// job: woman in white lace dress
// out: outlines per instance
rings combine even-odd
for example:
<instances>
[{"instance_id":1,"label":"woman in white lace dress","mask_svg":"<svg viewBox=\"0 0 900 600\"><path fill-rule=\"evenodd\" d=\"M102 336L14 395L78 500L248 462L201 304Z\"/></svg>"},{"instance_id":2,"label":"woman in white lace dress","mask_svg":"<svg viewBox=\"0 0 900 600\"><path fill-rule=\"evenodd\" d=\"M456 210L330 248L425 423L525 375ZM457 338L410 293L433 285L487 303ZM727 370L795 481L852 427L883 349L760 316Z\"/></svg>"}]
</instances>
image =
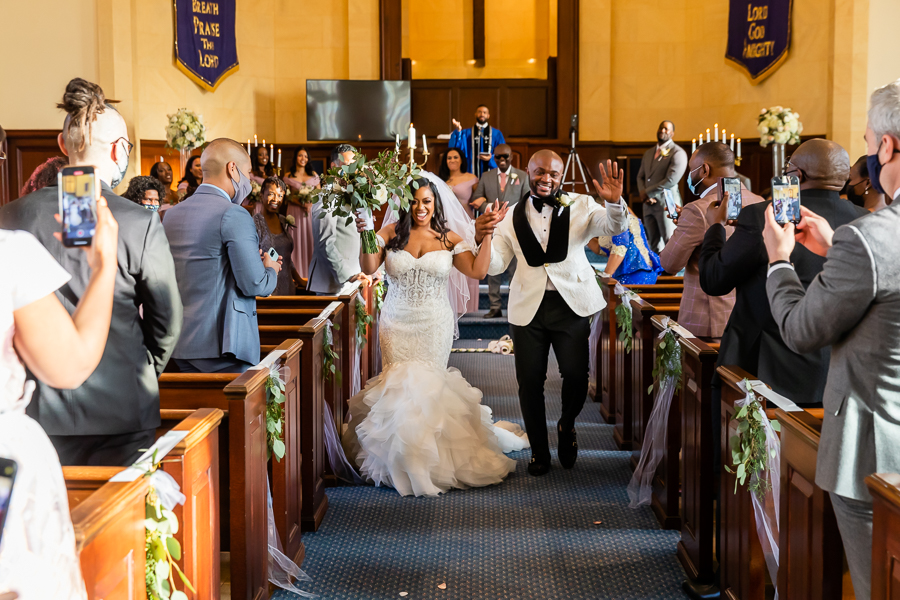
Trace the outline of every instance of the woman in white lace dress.
<instances>
[{"instance_id":1,"label":"woman in white lace dress","mask_svg":"<svg viewBox=\"0 0 900 600\"><path fill-rule=\"evenodd\" d=\"M0 457L14 460L18 466L0 546L0 597L6 592L15 592L20 600L79 600L87 597L77 555L65 484L57 454L40 425L24 413L35 387L33 381L27 381L23 362L36 377L54 387L77 388L96 368L104 350L110 323L117 266L117 226L102 198L98 203L96 231L90 261L93 276L74 313L70 316L54 293L71 278L31 233L16 231L0 231L0 447ZM82 252L78 249L65 249L60 245L59 252Z\"/></svg>"},{"instance_id":2,"label":"woman in white lace dress","mask_svg":"<svg viewBox=\"0 0 900 600\"><path fill-rule=\"evenodd\" d=\"M499 484L516 466L504 453L527 447L527 439L514 424L491 424L491 409L481 404L482 393L468 384L457 369L447 367L454 334L456 316L448 297L448 284L453 267L467 277L484 278L490 261L490 235L486 236L477 257L469 243L446 226L437 181L422 179L412 183L414 199L407 211L400 211L399 220L378 232L379 254L359 255L363 272L372 273L384 262L389 286L378 326L385 370L349 401L351 421L342 441L349 459L358 466L362 475L377 485L390 485L402 495L436 495L450 489ZM498 223L506 210L495 215Z\"/></svg>"}]
</instances>

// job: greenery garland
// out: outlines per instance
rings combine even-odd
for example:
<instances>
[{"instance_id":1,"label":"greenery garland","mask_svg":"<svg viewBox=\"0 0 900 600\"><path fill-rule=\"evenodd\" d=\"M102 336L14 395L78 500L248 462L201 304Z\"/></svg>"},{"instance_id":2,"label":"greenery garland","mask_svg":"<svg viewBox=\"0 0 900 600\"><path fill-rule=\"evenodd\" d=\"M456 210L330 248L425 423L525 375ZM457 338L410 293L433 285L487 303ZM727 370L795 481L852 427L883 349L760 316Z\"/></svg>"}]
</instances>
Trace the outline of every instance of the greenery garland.
<instances>
[{"instance_id":1,"label":"greenery garland","mask_svg":"<svg viewBox=\"0 0 900 600\"><path fill-rule=\"evenodd\" d=\"M375 306L376 312L380 312L382 308L384 302L385 290L385 285L384 280L380 280L375 286Z\"/></svg>"},{"instance_id":2,"label":"greenery garland","mask_svg":"<svg viewBox=\"0 0 900 600\"><path fill-rule=\"evenodd\" d=\"M744 386L747 391L749 402L738 410L732 418L738 425L737 429L738 433L730 438L730 446L734 470L725 465L727 471L736 475L735 491L749 479L748 490L762 499L772 486L768 480L760 475L767 470L770 453L766 451L766 434L761 416L763 412L762 405L748 380L744 379ZM780 422L771 419L770 423L774 431L781 432ZM772 458L777 457L774 448L771 453Z\"/></svg>"},{"instance_id":3,"label":"greenery garland","mask_svg":"<svg viewBox=\"0 0 900 600\"><path fill-rule=\"evenodd\" d=\"M337 356L333 346L333 333L332 329L339 329L339 324L333 324L329 321L326 325L326 331L323 340L323 354L324 358L323 363L323 370L324 380L327 381L333 377L337 385L341 385L341 372L336 370L335 360Z\"/></svg>"},{"instance_id":4,"label":"greenery garland","mask_svg":"<svg viewBox=\"0 0 900 600\"><path fill-rule=\"evenodd\" d=\"M358 296L355 308L357 320L356 323L356 337L357 347L360 348L367 343L367 329L369 325L373 323L373 317L368 314L365 302Z\"/></svg>"},{"instance_id":5,"label":"greenery garland","mask_svg":"<svg viewBox=\"0 0 900 600\"><path fill-rule=\"evenodd\" d=\"M681 347L675 334L670 328L666 328L663 335L663 339L658 343L656 350L655 364L652 373L655 382L648 387L648 394L653 392L656 381L662 382L670 378L674 379L676 391L680 390L682 385L681 377L682 373L682 352Z\"/></svg>"},{"instance_id":6,"label":"greenery garland","mask_svg":"<svg viewBox=\"0 0 900 600\"><path fill-rule=\"evenodd\" d=\"M621 302L616 306L615 311L618 333L618 338L623 344L626 353L630 353L632 349L633 339L633 335L632 314L628 307L625 303Z\"/></svg>"},{"instance_id":7,"label":"greenery garland","mask_svg":"<svg viewBox=\"0 0 900 600\"><path fill-rule=\"evenodd\" d=\"M146 592L147 600L188 600L188 596L183 592L176 589L173 574L177 573L186 588L196 594L196 590L175 562L181 559L181 546L174 536L178 531L179 525L176 513L163 508L152 484L145 498L145 553L146 557L145 570ZM149 469L145 470L147 478L160 467L154 452Z\"/></svg>"},{"instance_id":8,"label":"greenery garland","mask_svg":"<svg viewBox=\"0 0 900 600\"><path fill-rule=\"evenodd\" d=\"M275 456L276 460L281 461L285 454L285 444L283 440L284 421L285 383L278 375L274 375L270 373L265 383L267 400L266 409L266 422L268 458Z\"/></svg>"}]
</instances>

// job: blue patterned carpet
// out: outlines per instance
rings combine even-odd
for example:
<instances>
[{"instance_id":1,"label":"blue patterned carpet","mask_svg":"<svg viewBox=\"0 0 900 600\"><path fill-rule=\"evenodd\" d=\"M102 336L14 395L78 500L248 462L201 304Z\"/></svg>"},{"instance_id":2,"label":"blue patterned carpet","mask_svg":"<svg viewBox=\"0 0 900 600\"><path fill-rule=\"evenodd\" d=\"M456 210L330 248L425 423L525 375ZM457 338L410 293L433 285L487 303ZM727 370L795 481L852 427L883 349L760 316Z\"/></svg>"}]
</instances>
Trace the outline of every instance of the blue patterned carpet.
<instances>
[{"instance_id":1,"label":"blue patterned carpet","mask_svg":"<svg viewBox=\"0 0 900 600\"><path fill-rule=\"evenodd\" d=\"M319 532L303 535L307 556L302 567L314 580L302 587L324 599L361 600L405 598L447 600L492 599L512 600L577 599L684 599L680 586L684 574L674 554L679 533L660 530L649 508L629 510L625 488L630 478L629 453L617 452L612 439L612 426L600 423L597 405L588 401L578 423L579 459L575 469L563 470L555 460L551 474L538 479L526 474L529 451L514 454L520 465L504 484L488 488L454 491L437 498L402 498L389 488L347 487L328 489L330 508ZM473 385L484 391L484 401L494 409L495 418L521 422L512 356L480 354L452 354L450 360ZM551 446L555 447L555 423L559 414L560 378L552 360L547 385ZM487 342L460 339L457 347L483 347ZM274 598L293 599L295 595L280 591Z\"/></svg>"}]
</instances>

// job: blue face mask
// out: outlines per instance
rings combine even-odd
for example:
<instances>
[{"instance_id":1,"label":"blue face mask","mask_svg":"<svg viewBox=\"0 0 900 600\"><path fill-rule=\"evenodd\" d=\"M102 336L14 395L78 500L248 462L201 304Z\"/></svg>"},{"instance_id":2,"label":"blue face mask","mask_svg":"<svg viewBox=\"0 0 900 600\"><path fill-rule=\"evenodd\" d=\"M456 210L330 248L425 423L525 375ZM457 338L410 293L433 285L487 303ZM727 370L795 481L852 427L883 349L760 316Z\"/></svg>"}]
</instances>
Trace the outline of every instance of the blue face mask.
<instances>
[{"instance_id":1,"label":"blue face mask","mask_svg":"<svg viewBox=\"0 0 900 600\"><path fill-rule=\"evenodd\" d=\"M696 182L692 181L692 174L696 171L700 169L705 165L701 164L699 167L689 172L687 179L687 184L692 194L699 195L697 189L700 184L702 180Z\"/></svg>"},{"instance_id":2,"label":"blue face mask","mask_svg":"<svg viewBox=\"0 0 900 600\"><path fill-rule=\"evenodd\" d=\"M867 155L867 165L871 184L873 189L879 194L888 195L880 183L880 176L883 166L880 162L878 156L883 140L883 138L874 155ZM894 153L900 153L900 150L894 149Z\"/></svg>"},{"instance_id":3,"label":"blue face mask","mask_svg":"<svg viewBox=\"0 0 900 600\"><path fill-rule=\"evenodd\" d=\"M143 204L142 207L153 212L158 212L160 207L157 205L147 204Z\"/></svg>"}]
</instances>

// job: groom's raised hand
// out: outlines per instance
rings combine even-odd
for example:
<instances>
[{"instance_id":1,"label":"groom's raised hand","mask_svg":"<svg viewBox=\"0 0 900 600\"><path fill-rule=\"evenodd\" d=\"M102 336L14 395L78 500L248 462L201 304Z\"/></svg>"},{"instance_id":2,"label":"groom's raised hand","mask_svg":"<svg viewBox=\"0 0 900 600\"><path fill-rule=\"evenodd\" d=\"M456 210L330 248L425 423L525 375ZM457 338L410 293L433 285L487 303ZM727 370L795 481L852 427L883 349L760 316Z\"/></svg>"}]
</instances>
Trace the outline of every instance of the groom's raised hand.
<instances>
[{"instance_id":1,"label":"groom's raised hand","mask_svg":"<svg viewBox=\"0 0 900 600\"><path fill-rule=\"evenodd\" d=\"M602 162L598 165L601 173L602 184L595 179L592 180L595 188L598 194L605 202L618 203L624 188L624 169L620 169L617 162L606 160L606 167Z\"/></svg>"}]
</instances>

